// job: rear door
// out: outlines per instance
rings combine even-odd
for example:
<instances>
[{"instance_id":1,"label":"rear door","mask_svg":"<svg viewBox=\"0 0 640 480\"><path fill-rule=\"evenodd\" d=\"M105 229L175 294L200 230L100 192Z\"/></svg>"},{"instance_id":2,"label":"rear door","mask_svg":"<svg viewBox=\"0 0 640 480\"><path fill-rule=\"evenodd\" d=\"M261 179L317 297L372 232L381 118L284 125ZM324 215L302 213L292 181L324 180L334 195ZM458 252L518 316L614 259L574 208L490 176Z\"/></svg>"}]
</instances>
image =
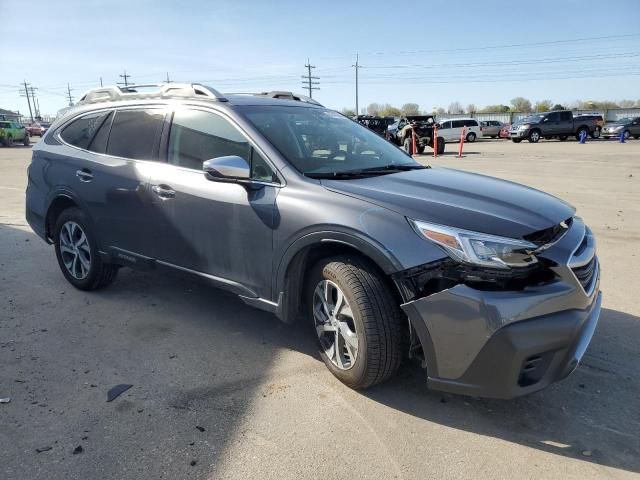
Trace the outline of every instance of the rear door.
<instances>
[{"instance_id":1,"label":"rear door","mask_svg":"<svg viewBox=\"0 0 640 480\"><path fill-rule=\"evenodd\" d=\"M630 131L632 135L636 136L640 135L640 117L637 117L633 119L630 127Z\"/></svg>"},{"instance_id":2,"label":"rear door","mask_svg":"<svg viewBox=\"0 0 640 480\"><path fill-rule=\"evenodd\" d=\"M174 111L170 129L163 143L163 153L167 163L159 164L153 170L150 180L153 192L154 218L154 257L165 263L213 276L224 283L240 284L265 297L270 297L273 230L277 221L275 201L280 185L274 170L256 148L228 117L208 110L187 107ZM236 183L211 181L204 176L202 165L206 160L227 155L236 155L245 159L251 166L252 178L261 183L258 188Z\"/></svg>"},{"instance_id":3,"label":"rear door","mask_svg":"<svg viewBox=\"0 0 640 480\"><path fill-rule=\"evenodd\" d=\"M572 112L567 111L565 112L559 112L559 116L558 133L560 135L568 135L574 133L574 124ZM595 123L591 120L586 123L592 124Z\"/></svg>"}]
</instances>

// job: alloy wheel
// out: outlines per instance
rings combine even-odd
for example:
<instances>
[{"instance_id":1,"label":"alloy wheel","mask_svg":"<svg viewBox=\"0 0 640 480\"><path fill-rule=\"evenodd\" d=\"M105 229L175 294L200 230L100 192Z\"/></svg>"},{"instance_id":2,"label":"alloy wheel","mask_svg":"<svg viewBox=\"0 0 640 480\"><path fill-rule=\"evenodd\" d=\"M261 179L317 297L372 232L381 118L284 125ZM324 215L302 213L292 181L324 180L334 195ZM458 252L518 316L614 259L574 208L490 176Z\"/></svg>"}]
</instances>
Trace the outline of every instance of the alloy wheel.
<instances>
[{"instance_id":1,"label":"alloy wheel","mask_svg":"<svg viewBox=\"0 0 640 480\"><path fill-rule=\"evenodd\" d=\"M315 288L313 296L313 312L316 331L322 350L334 366L342 370L347 370L353 367L357 358L359 345L352 309L340 287L330 280L322 280Z\"/></svg>"},{"instance_id":2,"label":"alloy wheel","mask_svg":"<svg viewBox=\"0 0 640 480\"><path fill-rule=\"evenodd\" d=\"M69 221L64 223L60 231L59 238L59 243L60 253L64 264L70 275L79 280L86 278L89 273L91 262L91 252L87 237L84 231L76 222Z\"/></svg>"}]
</instances>

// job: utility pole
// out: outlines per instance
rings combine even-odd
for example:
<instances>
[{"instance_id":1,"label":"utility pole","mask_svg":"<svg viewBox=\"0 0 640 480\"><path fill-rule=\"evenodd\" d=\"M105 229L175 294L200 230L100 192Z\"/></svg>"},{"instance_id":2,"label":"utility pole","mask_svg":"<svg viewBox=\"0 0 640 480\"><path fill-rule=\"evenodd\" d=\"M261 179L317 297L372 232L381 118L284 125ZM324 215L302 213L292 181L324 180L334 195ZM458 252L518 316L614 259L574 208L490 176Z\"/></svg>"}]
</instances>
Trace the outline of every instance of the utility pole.
<instances>
[{"instance_id":1,"label":"utility pole","mask_svg":"<svg viewBox=\"0 0 640 480\"><path fill-rule=\"evenodd\" d=\"M313 69L317 68L311 64L308 58L307 64L305 66L308 70L308 75L302 76L303 82L303 87L307 89L309 93L309 97L312 98L312 91L321 89L318 87L313 86L315 85L319 85L320 82L312 80L319 80L319 77L311 75Z\"/></svg>"},{"instance_id":2,"label":"utility pole","mask_svg":"<svg viewBox=\"0 0 640 480\"><path fill-rule=\"evenodd\" d=\"M25 80L23 84L25 89L25 95L20 95L22 96L26 96L28 103L31 121L32 123L34 122L33 113L30 100L29 85Z\"/></svg>"},{"instance_id":3,"label":"utility pole","mask_svg":"<svg viewBox=\"0 0 640 480\"><path fill-rule=\"evenodd\" d=\"M73 104L73 98L71 94L71 91L69 83L67 85L67 95L69 103L69 106L72 106Z\"/></svg>"},{"instance_id":4,"label":"utility pole","mask_svg":"<svg viewBox=\"0 0 640 480\"><path fill-rule=\"evenodd\" d=\"M358 78L358 69L363 67L359 64L359 57L357 53L356 55L356 63L351 66L355 68L355 96L356 112L356 116L360 114L359 109L358 89L359 85Z\"/></svg>"},{"instance_id":5,"label":"utility pole","mask_svg":"<svg viewBox=\"0 0 640 480\"><path fill-rule=\"evenodd\" d=\"M101 76L100 78L100 85L102 89L103 86L103 80Z\"/></svg>"},{"instance_id":6,"label":"utility pole","mask_svg":"<svg viewBox=\"0 0 640 480\"><path fill-rule=\"evenodd\" d=\"M131 76L126 73L126 68L124 71L124 74L119 75L119 77L123 78L123 82L118 82L119 85L124 85L125 88L127 88L129 84L128 80Z\"/></svg>"},{"instance_id":7,"label":"utility pole","mask_svg":"<svg viewBox=\"0 0 640 480\"><path fill-rule=\"evenodd\" d=\"M169 78L169 74L170 73L166 72L166 83L171 83L170 76Z\"/></svg>"},{"instance_id":8,"label":"utility pole","mask_svg":"<svg viewBox=\"0 0 640 480\"><path fill-rule=\"evenodd\" d=\"M31 86L29 88L31 99L33 103L36 120L41 118L39 107L39 103L36 96L35 90L37 90L38 89Z\"/></svg>"}]
</instances>

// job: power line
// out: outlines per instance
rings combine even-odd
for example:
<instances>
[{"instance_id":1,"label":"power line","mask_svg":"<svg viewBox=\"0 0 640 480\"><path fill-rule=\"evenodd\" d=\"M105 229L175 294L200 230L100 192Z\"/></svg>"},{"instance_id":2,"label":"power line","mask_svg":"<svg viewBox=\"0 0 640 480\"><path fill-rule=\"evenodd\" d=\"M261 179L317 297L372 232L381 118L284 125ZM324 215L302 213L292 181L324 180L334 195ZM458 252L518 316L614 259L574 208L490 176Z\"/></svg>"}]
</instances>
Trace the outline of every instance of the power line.
<instances>
[{"instance_id":1,"label":"power line","mask_svg":"<svg viewBox=\"0 0 640 480\"><path fill-rule=\"evenodd\" d=\"M319 80L320 77L314 76L311 75L313 69L317 68L313 65L311 65L309 59L305 65L308 70L308 74L306 76L302 75L303 83L303 87L307 89L309 94L309 97L312 98L312 91L321 89L313 85L319 85L321 82L312 80Z\"/></svg>"}]
</instances>

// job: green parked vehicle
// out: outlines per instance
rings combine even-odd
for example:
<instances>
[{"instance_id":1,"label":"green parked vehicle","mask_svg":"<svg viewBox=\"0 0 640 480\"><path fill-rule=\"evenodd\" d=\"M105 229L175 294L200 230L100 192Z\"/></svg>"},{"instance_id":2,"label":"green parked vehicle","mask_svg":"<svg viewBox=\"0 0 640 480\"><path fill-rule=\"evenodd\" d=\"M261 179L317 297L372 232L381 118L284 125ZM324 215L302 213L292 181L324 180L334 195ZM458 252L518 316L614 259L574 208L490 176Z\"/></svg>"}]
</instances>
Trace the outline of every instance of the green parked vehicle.
<instances>
[{"instance_id":1,"label":"green parked vehicle","mask_svg":"<svg viewBox=\"0 0 640 480\"><path fill-rule=\"evenodd\" d=\"M25 126L13 121L2 120L0 123L0 143L3 145L8 147L13 145L14 143L19 142L26 146L30 145L30 138Z\"/></svg>"}]
</instances>

